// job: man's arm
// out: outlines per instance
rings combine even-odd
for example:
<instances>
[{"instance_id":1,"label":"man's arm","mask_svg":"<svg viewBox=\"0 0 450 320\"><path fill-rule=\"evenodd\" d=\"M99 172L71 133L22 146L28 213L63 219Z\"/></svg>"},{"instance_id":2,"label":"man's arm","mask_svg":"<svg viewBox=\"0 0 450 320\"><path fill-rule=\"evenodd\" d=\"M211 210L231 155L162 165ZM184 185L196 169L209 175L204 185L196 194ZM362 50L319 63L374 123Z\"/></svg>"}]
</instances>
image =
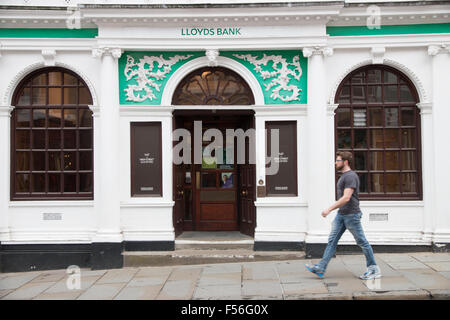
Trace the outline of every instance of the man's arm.
<instances>
[{"instance_id":1,"label":"man's arm","mask_svg":"<svg viewBox=\"0 0 450 320\"><path fill-rule=\"evenodd\" d=\"M345 188L344 191L343 196L330 207L322 212L322 216L325 217L332 211L341 207L347 203L351 198L352 194L353 194L354 190L353 188Z\"/></svg>"}]
</instances>

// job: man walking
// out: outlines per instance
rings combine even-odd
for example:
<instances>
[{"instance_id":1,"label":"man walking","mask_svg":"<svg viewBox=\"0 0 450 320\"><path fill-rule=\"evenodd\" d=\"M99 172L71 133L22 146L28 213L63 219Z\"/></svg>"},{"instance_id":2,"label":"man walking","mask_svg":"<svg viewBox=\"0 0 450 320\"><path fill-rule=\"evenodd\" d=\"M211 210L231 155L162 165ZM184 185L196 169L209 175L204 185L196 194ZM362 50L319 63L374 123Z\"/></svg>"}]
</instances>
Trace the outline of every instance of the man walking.
<instances>
[{"instance_id":1,"label":"man walking","mask_svg":"<svg viewBox=\"0 0 450 320\"><path fill-rule=\"evenodd\" d=\"M366 258L367 266L367 270L360 278L363 280L369 280L381 277L380 270L375 261L372 249L364 234L360 220L362 215L359 205L359 179L357 174L351 170L350 166L352 162L352 154L349 152L338 152L335 165L337 170L343 173L337 183L337 190L338 200L330 207L322 212L322 216L325 217L332 211L339 208L338 212L333 222L331 231L327 245L320 263L312 266L306 264L306 268L313 273L322 278L324 275L329 262L336 252L338 241L347 228L351 232L359 247L361 247Z\"/></svg>"}]
</instances>

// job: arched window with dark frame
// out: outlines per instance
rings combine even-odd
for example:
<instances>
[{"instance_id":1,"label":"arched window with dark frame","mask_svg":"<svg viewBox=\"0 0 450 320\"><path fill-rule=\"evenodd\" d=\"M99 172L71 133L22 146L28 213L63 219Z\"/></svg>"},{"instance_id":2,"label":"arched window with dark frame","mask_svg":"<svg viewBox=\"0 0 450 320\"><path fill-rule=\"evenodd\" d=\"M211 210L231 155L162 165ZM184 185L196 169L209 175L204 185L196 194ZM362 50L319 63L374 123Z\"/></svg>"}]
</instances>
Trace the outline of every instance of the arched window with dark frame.
<instances>
[{"instance_id":1,"label":"arched window with dark frame","mask_svg":"<svg viewBox=\"0 0 450 320\"><path fill-rule=\"evenodd\" d=\"M411 81L401 72L391 67L383 65L370 65L358 69L349 74L342 82L337 91L335 101L338 105L335 116L335 145L336 151L351 151L354 159L352 169L360 176L360 198L366 200L422 200L420 111L416 105L419 101L417 92Z\"/></svg>"},{"instance_id":2,"label":"arched window with dark frame","mask_svg":"<svg viewBox=\"0 0 450 320\"><path fill-rule=\"evenodd\" d=\"M37 70L23 79L18 86L13 96L12 104L14 108L11 118L11 200L93 200L93 123L92 112L88 107L93 101L87 85L78 75L67 69L56 67L50 67Z\"/></svg>"}]
</instances>

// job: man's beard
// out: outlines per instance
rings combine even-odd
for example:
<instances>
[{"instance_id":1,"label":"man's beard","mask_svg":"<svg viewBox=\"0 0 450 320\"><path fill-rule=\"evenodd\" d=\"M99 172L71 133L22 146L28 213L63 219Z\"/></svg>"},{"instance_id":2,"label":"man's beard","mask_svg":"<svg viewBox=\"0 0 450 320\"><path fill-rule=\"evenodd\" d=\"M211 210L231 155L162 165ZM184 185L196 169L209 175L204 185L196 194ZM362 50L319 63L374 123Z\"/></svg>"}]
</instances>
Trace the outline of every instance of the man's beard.
<instances>
[{"instance_id":1,"label":"man's beard","mask_svg":"<svg viewBox=\"0 0 450 320\"><path fill-rule=\"evenodd\" d=\"M336 171L341 172L344 167L344 165L340 165L342 166L337 166L336 169Z\"/></svg>"}]
</instances>

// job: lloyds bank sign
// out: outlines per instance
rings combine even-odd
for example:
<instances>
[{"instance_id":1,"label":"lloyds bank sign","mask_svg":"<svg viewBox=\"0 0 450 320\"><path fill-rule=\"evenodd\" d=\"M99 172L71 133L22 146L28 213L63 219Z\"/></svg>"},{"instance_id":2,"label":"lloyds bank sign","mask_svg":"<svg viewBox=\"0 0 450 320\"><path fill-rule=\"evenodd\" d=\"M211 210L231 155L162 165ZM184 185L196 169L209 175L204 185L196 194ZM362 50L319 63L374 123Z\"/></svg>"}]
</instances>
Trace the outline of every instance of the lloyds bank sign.
<instances>
[{"instance_id":1,"label":"lloyds bank sign","mask_svg":"<svg viewBox=\"0 0 450 320\"><path fill-rule=\"evenodd\" d=\"M196 27L193 27L189 28L182 28L181 31L181 36L237 36L242 35L241 27L223 27L208 28Z\"/></svg>"}]
</instances>

